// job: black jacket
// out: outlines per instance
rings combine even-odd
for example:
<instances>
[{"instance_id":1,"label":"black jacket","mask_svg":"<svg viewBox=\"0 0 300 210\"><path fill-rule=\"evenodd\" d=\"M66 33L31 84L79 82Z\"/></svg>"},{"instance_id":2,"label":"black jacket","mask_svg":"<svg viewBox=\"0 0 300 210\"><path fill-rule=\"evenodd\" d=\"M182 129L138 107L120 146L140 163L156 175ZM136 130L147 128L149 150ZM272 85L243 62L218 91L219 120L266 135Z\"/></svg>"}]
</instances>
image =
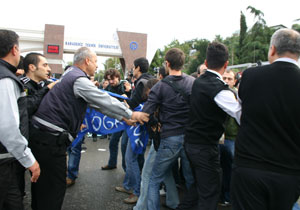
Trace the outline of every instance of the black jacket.
<instances>
[{"instance_id":1,"label":"black jacket","mask_svg":"<svg viewBox=\"0 0 300 210\"><path fill-rule=\"evenodd\" d=\"M123 80L121 81L120 81L119 85L115 86L115 87L110 85L109 84L105 90L114 93L121 95L126 94L128 98L129 96L130 98L131 91L127 92L125 90L124 83L125 81ZM123 101L123 99L117 98L119 101Z\"/></svg>"},{"instance_id":2,"label":"black jacket","mask_svg":"<svg viewBox=\"0 0 300 210\"><path fill-rule=\"evenodd\" d=\"M241 83L239 89L239 97L242 102L241 126L238 133L235 146L235 164L239 166L259 169L300 176L300 157L299 153L300 149L300 99L299 95L300 91L300 70L298 66L292 63L278 61L268 65L252 68L244 71Z\"/></svg>"},{"instance_id":3,"label":"black jacket","mask_svg":"<svg viewBox=\"0 0 300 210\"><path fill-rule=\"evenodd\" d=\"M162 125L161 130L161 138L168 138L166 137L181 135L185 133L185 130L188 123L188 115L190 107L189 102L181 94L177 92L168 84L164 82L160 81L154 85L150 91L148 99L143 108L143 112L145 112L151 115L160 107L159 116L160 121ZM169 75L168 77L182 89L187 95L191 95L191 90L195 79L192 77L183 73L182 76L177 76Z\"/></svg>"},{"instance_id":4,"label":"black jacket","mask_svg":"<svg viewBox=\"0 0 300 210\"><path fill-rule=\"evenodd\" d=\"M20 120L20 130L23 136L27 138L28 138L29 134L28 121L28 116L26 106L26 100L24 100L24 97L20 97L18 100L18 104ZM19 80L15 75L15 74L17 70L15 67L5 61L1 59L0 60L0 79L5 78L10 78L14 80L18 85L20 89L20 93L24 91L22 83ZM7 151L5 147L0 143L0 154L7 153ZM11 158L9 159L13 159L15 158Z\"/></svg>"},{"instance_id":5,"label":"black jacket","mask_svg":"<svg viewBox=\"0 0 300 210\"><path fill-rule=\"evenodd\" d=\"M44 96L49 90L50 89L46 86L47 82L43 87L39 84L29 78L25 76L24 76L20 78L21 81L24 85L24 89L26 93L27 108L29 119L30 119L37 110L40 104L42 99Z\"/></svg>"},{"instance_id":6,"label":"black jacket","mask_svg":"<svg viewBox=\"0 0 300 210\"><path fill-rule=\"evenodd\" d=\"M223 90L229 90L228 85L221 81L217 75L207 70L202 76L196 79L193 85L192 89L191 100L191 107L189 115L188 126L186 132L185 138L185 142L192 144L205 144L203 145L212 144L217 145L221 136L224 132L224 125L226 118L227 114L217 105L214 99L219 92Z\"/></svg>"},{"instance_id":7,"label":"black jacket","mask_svg":"<svg viewBox=\"0 0 300 210\"><path fill-rule=\"evenodd\" d=\"M144 87L147 81L154 78L153 76L147 73L144 73L134 82L135 88L132 92L130 100L127 100L128 105L129 105L132 110L135 108L140 104L146 101L143 97Z\"/></svg>"}]
</instances>

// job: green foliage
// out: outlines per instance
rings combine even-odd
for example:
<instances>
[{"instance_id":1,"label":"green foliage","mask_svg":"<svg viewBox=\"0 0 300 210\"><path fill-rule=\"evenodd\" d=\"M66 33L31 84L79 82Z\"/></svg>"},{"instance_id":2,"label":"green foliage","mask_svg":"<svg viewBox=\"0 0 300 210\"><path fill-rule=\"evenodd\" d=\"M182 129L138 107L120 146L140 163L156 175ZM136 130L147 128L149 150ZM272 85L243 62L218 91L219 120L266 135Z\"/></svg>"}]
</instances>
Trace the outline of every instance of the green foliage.
<instances>
[{"instance_id":1,"label":"green foliage","mask_svg":"<svg viewBox=\"0 0 300 210\"><path fill-rule=\"evenodd\" d=\"M292 25L292 29L293 29L299 32L300 34L300 24L294 24Z\"/></svg>"},{"instance_id":2,"label":"green foliage","mask_svg":"<svg viewBox=\"0 0 300 210\"><path fill-rule=\"evenodd\" d=\"M231 37L227 37L223 42L228 48L229 54L229 65L235 65L240 63L239 54L239 42L240 38L238 33L234 33Z\"/></svg>"},{"instance_id":3,"label":"green foliage","mask_svg":"<svg viewBox=\"0 0 300 210\"><path fill-rule=\"evenodd\" d=\"M263 19L263 15L264 15L261 11L254 8L255 7L248 6L247 10L248 9L250 9L252 14L254 14L254 18L257 18L257 20L253 26L247 33L243 41L243 43L240 47L239 58L239 63L247 63L251 62L254 63L260 61L265 61L269 58L267 56L269 47L270 39L274 31L274 29L272 29L266 25L266 21Z\"/></svg>"},{"instance_id":4,"label":"green foliage","mask_svg":"<svg viewBox=\"0 0 300 210\"><path fill-rule=\"evenodd\" d=\"M105 63L103 63L105 70L110 69L110 68L117 69L119 70L121 67L120 61L119 58L113 57L115 58L110 58L105 61Z\"/></svg>"},{"instance_id":5,"label":"green foliage","mask_svg":"<svg viewBox=\"0 0 300 210\"><path fill-rule=\"evenodd\" d=\"M247 29L246 18L242 11L241 13L240 20L240 28L239 41L239 45L236 53L236 57L240 59L241 58L240 54L244 45L244 41L247 33ZM235 63L237 63L236 61Z\"/></svg>"},{"instance_id":6,"label":"green foliage","mask_svg":"<svg viewBox=\"0 0 300 210\"><path fill-rule=\"evenodd\" d=\"M121 78L124 78L124 73L121 66L120 61L120 59L115 57L114 58L110 58L105 61L105 63L103 63L105 70L107 70L111 68L116 69L120 72L121 76ZM103 77L102 78L103 80Z\"/></svg>"},{"instance_id":7,"label":"green foliage","mask_svg":"<svg viewBox=\"0 0 300 210\"><path fill-rule=\"evenodd\" d=\"M233 65L245 63L255 63L259 61L265 61L269 58L267 58L271 35L275 32L276 28L272 27L268 27L264 18L264 14L262 11L250 6L246 8L254 15L255 24L248 30L245 15L241 11L240 20L240 29L239 33L233 33L231 36L224 39L219 35L216 35L214 41L218 41L224 44L228 47L229 53L229 65ZM208 45L210 41L206 39L195 39L181 43L177 40L173 40L170 44L166 45L163 50L157 50L150 66L150 72L154 73L153 70L156 67L160 67L164 60L165 53L170 49L175 47L182 49L186 56L186 59L183 71L189 74L195 72L198 66L204 62L206 55L206 50ZM300 32L300 24L295 24L291 27Z\"/></svg>"},{"instance_id":8,"label":"green foliage","mask_svg":"<svg viewBox=\"0 0 300 210\"><path fill-rule=\"evenodd\" d=\"M187 72L185 73L190 74L196 71L198 66L204 63L206 56L206 51L207 47L210 42L209 40L205 39L195 39L194 41L193 39L194 46L194 50L195 48L196 52L194 56L190 58L190 61L188 65Z\"/></svg>"},{"instance_id":9,"label":"green foliage","mask_svg":"<svg viewBox=\"0 0 300 210\"><path fill-rule=\"evenodd\" d=\"M154 68L161 67L164 61L164 52L159 49L156 52L152 61L149 69L148 72L153 75L155 74L154 69Z\"/></svg>"},{"instance_id":10,"label":"green foliage","mask_svg":"<svg viewBox=\"0 0 300 210\"><path fill-rule=\"evenodd\" d=\"M99 71L95 73L95 75L94 80L97 81L102 82L102 81L104 78L104 71Z\"/></svg>"}]
</instances>

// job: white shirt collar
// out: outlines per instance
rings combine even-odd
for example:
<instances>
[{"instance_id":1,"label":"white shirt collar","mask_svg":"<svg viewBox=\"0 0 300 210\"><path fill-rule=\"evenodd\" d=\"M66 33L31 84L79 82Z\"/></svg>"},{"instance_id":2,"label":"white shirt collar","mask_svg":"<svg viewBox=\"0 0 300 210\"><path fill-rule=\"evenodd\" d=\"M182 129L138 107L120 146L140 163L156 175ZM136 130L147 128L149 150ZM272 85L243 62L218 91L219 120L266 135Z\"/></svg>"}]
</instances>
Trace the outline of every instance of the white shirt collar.
<instances>
[{"instance_id":1,"label":"white shirt collar","mask_svg":"<svg viewBox=\"0 0 300 210\"><path fill-rule=\"evenodd\" d=\"M282 58L279 58L274 61L275 62L281 61L282 62L287 62L292 63L298 66L300 65L297 63L298 62L293 59L285 57Z\"/></svg>"},{"instance_id":2,"label":"white shirt collar","mask_svg":"<svg viewBox=\"0 0 300 210\"><path fill-rule=\"evenodd\" d=\"M216 71L208 69L206 70L212 73L217 75L218 79L224 83L225 84L227 84L223 81L222 76L222 75Z\"/></svg>"},{"instance_id":3,"label":"white shirt collar","mask_svg":"<svg viewBox=\"0 0 300 210\"><path fill-rule=\"evenodd\" d=\"M216 71L208 69L206 70L208 71L215 74L221 79L222 79L222 78L221 74Z\"/></svg>"}]
</instances>

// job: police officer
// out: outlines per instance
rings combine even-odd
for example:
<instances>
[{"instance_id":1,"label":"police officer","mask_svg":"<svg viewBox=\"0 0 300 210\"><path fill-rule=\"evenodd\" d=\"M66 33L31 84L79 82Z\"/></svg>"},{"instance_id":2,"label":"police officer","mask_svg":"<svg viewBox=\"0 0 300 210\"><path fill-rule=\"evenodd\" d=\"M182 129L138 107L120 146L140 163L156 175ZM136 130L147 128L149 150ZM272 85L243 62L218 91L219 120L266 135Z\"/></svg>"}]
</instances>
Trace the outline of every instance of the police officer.
<instances>
[{"instance_id":1,"label":"police officer","mask_svg":"<svg viewBox=\"0 0 300 210\"><path fill-rule=\"evenodd\" d=\"M19 80L15 75L20 58L20 53L18 41L19 37L15 32L8 30L0 30L0 93L1 97L0 104L0 166L0 209L23 209L22 196L19 186L20 174L17 173L20 167L28 168L32 173L31 181L35 183L38 179L40 174L40 169L39 165L28 146L27 140L21 133L22 129L24 135L27 135L26 128L28 122L26 104L22 103L25 100L19 100L22 95L24 95L22 83Z\"/></svg>"}]
</instances>

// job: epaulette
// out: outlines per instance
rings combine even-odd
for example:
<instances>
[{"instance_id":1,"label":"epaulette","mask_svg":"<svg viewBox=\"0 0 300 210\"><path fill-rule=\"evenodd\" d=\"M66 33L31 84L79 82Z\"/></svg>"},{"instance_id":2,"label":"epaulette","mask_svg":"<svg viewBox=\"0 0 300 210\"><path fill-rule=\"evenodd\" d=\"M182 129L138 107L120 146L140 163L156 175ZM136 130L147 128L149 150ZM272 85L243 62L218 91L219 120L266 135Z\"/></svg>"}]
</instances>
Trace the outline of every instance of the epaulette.
<instances>
[{"instance_id":1,"label":"epaulette","mask_svg":"<svg viewBox=\"0 0 300 210\"><path fill-rule=\"evenodd\" d=\"M23 84L27 84L30 80L31 79L25 76L23 77L21 77L20 80Z\"/></svg>"}]
</instances>

